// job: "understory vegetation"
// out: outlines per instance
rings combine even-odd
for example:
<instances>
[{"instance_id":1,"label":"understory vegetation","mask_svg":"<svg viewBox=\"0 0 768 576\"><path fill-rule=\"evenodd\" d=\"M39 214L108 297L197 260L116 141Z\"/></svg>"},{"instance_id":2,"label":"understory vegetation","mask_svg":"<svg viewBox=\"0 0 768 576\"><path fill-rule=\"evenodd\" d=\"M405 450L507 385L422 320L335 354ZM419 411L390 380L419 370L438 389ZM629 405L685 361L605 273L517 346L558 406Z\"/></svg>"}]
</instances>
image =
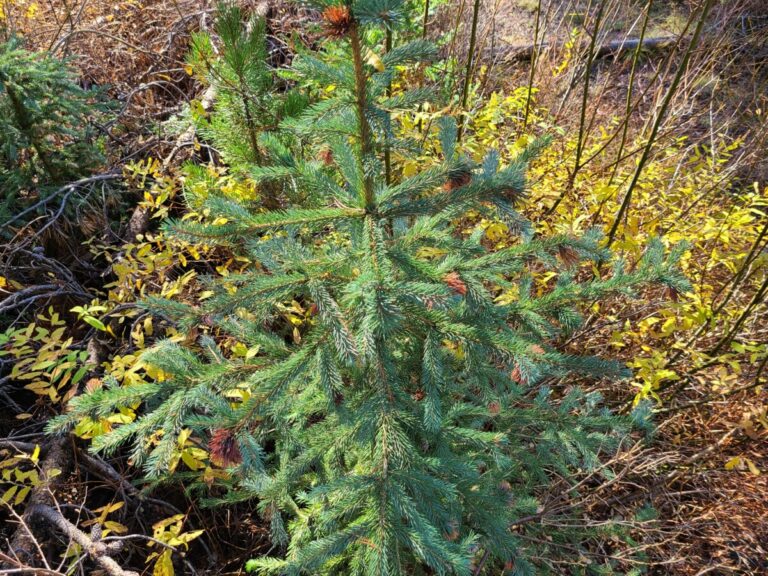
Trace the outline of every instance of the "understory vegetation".
<instances>
[{"instance_id":1,"label":"understory vegetation","mask_svg":"<svg viewBox=\"0 0 768 576\"><path fill-rule=\"evenodd\" d=\"M0 418L0 574L237 574L314 575L763 574L768 568L768 513L765 508L768 257L768 182L765 164L768 13L760 1L663 3L652 0L528 1L343 0L42 5L28 0L10 0L0 6L0 395L5 410Z\"/></svg>"}]
</instances>

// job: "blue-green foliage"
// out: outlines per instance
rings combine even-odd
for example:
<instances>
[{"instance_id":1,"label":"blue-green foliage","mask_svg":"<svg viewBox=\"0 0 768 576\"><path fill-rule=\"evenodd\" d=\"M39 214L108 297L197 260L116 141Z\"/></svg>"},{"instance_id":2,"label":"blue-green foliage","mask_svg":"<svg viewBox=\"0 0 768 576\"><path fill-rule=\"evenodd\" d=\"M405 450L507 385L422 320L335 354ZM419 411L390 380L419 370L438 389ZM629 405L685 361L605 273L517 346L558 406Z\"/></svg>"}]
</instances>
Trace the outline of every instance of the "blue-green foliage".
<instances>
[{"instance_id":1,"label":"blue-green foliage","mask_svg":"<svg viewBox=\"0 0 768 576\"><path fill-rule=\"evenodd\" d=\"M36 210L25 211L32 204L36 205L58 187L89 174L102 160L96 141L97 132L92 122L105 108L101 95L95 91L84 90L79 86L74 72L66 62L44 53L36 53L24 49L20 41L13 39L0 45L0 191L0 226L11 223L22 223L40 214ZM70 205L76 204L74 197Z\"/></svg>"},{"instance_id":2,"label":"blue-green foliage","mask_svg":"<svg viewBox=\"0 0 768 576\"><path fill-rule=\"evenodd\" d=\"M281 554L252 560L247 568L267 574L348 574L353 575L468 574L507 565L512 574L548 574L548 559L584 550L585 532L578 527L582 512L567 505L580 493L547 495L554 476L568 481L578 472L611 473L600 465L626 434L632 422L606 412L598 396L578 390L575 375L621 379L627 371L616 362L559 351L557 341L580 325L580 306L656 282L684 290L685 281L676 270L680 247L665 257L662 243L654 242L631 272L601 247L601 236L537 238L527 230L513 246L492 253L483 242L483 230L461 235L455 222L468 208L520 225L514 206L525 196L525 163L542 142L506 166L492 150L479 165L460 154L453 121L440 124L441 163L409 178L384 179L381 149L396 142L389 116L396 100L410 106L422 96L388 98L385 89L396 65L419 61L433 52L421 41L388 54L385 71L325 66L322 56L297 63L297 71L334 82L338 90L286 124L302 138L332 148L333 165L285 154L276 166L253 168L253 175L313 191L314 205L256 214L231 201L210 199L211 217L225 216L226 224L169 222L166 229L185 238L232 246L260 264L255 270L210 283L217 293L200 308L154 298L148 308L189 328L202 320L260 351L249 359L226 359L210 337L191 347L163 341L143 358L171 376L167 381L124 389L107 388L76 399L54 428L141 401L145 415L96 440L95 449L109 452L130 441L134 460L151 479L163 477L179 430L190 426L201 436L225 429L236 439L241 457L219 503L255 498ZM298 341L275 337L279 304L294 299L315 311L313 319ZM399 1L359 0L350 6L358 21L349 38L365 26L392 25ZM555 271L557 283L541 295L533 286L534 273ZM361 88L368 94L363 116L369 124L372 141L367 143L355 108ZM577 274L579 263L600 263L602 275ZM232 404L230 391L248 389L248 399ZM157 430L165 432L158 443L145 442Z\"/></svg>"}]
</instances>

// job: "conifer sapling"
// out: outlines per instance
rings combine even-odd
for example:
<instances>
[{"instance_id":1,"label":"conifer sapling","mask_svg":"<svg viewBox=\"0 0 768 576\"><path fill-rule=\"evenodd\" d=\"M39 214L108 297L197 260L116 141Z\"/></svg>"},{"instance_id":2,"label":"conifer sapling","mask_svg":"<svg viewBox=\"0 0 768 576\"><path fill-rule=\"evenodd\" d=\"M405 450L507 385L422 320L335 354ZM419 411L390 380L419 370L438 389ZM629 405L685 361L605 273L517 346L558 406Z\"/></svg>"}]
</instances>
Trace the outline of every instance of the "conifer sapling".
<instances>
[{"instance_id":1,"label":"conifer sapling","mask_svg":"<svg viewBox=\"0 0 768 576\"><path fill-rule=\"evenodd\" d=\"M162 478L179 432L186 427L208 440L213 459L233 470L218 503L255 499L272 532L276 555L252 559L247 568L266 574L471 574L504 566L518 574L547 573L547 558L582 545L585 532L526 520L544 512L540 499L554 475L571 478L576 471L595 470L627 431L630 421L604 411L599 398L572 385L575 376L624 377L626 371L615 362L562 352L555 343L580 325L579 305L657 282L683 291L686 285L675 266L684 248L676 246L665 259L663 245L655 240L631 273L618 260L603 276L586 278L574 273L581 263L609 261L598 231L582 237L535 237L514 209L525 193L525 166L544 142L539 142L503 166L493 150L478 164L459 153L456 122L444 118L439 125L440 163L410 177L387 180L382 159L385 148L405 156L412 144L396 137L391 113L412 109L430 95L422 89L387 95L397 68L433 59L434 49L422 40L397 46L382 56L383 70L365 64L370 30L395 26L404 13L403 1L357 0L350 2L319 2L328 32L346 48L350 59L333 64L306 55L295 62L297 72L336 86L334 92L282 126L319 149L303 157L272 155L281 161L250 170L261 181L281 181L313 192L314 204L255 214L238 203L210 197L211 222L168 222L167 231L190 240L227 245L259 264L249 272L210 282L216 294L199 307L155 298L146 305L186 329L204 319L257 352L244 358L228 358L212 336L201 336L194 346L162 341L143 358L168 374L167 380L126 387L106 387L73 400L71 411L53 423L57 430L84 416L106 417L122 406L144 403L144 416L94 440L94 449L109 453L130 442L133 461L151 478ZM518 243L494 252L484 246L482 228L463 236L455 223L469 208L506 222L521 233ZM295 299L314 312L298 339L280 337L280 305ZM536 272L555 271L557 280L543 290L534 285Z\"/></svg>"}]
</instances>

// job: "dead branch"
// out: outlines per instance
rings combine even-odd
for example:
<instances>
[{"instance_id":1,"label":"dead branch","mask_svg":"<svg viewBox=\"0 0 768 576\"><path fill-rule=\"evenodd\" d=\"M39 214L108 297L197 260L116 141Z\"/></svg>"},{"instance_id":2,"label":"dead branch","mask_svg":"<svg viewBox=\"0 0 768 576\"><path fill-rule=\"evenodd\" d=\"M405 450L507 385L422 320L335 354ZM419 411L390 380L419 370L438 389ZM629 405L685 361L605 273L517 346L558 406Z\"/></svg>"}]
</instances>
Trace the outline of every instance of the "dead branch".
<instances>
[{"instance_id":1,"label":"dead branch","mask_svg":"<svg viewBox=\"0 0 768 576\"><path fill-rule=\"evenodd\" d=\"M38 506L48 507L54 504L53 495L56 489L68 475L72 465L72 460L68 437L52 438L46 445L45 457L40 463L40 482L32 489L26 509L20 518L20 524L17 528L10 542L9 554L25 564L34 558L35 553L39 551L39 547L32 532L33 512ZM15 568L3 563L0 568Z\"/></svg>"},{"instance_id":2,"label":"dead branch","mask_svg":"<svg viewBox=\"0 0 768 576\"><path fill-rule=\"evenodd\" d=\"M626 51L634 50L640 45L642 49L666 49L672 47L677 41L677 37L668 36L644 39L642 41L638 38L627 39L611 41L600 45L596 48L594 58L600 58L612 55L616 56ZM561 43L549 42L545 42L541 44L533 44L526 46L511 46L505 50L506 54L501 57L501 61L507 63L522 61L528 61L532 59L535 52L540 52L546 49L559 47Z\"/></svg>"},{"instance_id":3,"label":"dead branch","mask_svg":"<svg viewBox=\"0 0 768 576\"><path fill-rule=\"evenodd\" d=\"M135 497L139 494L138 489L125 479L117 470L107 463L102 460L83 451L79 451L79 457L84 467L106 481L118 488L129 497Z\"/></svg>"},{"instance_id":4,"label":"dead branch","mask_svg":"<svg viewBox=\"0 0 768 576\"><path fill-rule=\"evenodd\" d=\"M109 544L100 541L100 529L94 530L90 536L84 533L62 516L60 512L53 508L42 504L37 504L28 508L27 514L30 518L35 517L43 518L62 532L70 539L82 547L83 553L87 555L97 563L111 576L139 576L137 572L124 570L110 555L120 551L121 546Z\"/></svg>"},{"instance_id":5,"label":"dead branch","mask_svg":"<svg viewBox=\"0 0 768 576\"><path fill-rule=\"evenodd\" d=\"M23 210L16 214L9 220L2 225L5 227L21 219L28 214L43 206L61 194L70 194L76 189L93 183L121 178L120 172L110 172L88 177L72 182L47 195L35 204Z\"/></svg>"},{"instance_id":6,"label":"dead branch","mask_svg":"<svg viewBox=\"0 0 768 576\"><path fill-rule=\"evenodd\" d=\"M0 553L0 562L1 562L14 568L0 569L0 575L7 576L15 575L32 574L35 576L64 576L61 571L56 571L43 568L37 568L28 566L1 552Z\"/></svg>"}]
</instances>

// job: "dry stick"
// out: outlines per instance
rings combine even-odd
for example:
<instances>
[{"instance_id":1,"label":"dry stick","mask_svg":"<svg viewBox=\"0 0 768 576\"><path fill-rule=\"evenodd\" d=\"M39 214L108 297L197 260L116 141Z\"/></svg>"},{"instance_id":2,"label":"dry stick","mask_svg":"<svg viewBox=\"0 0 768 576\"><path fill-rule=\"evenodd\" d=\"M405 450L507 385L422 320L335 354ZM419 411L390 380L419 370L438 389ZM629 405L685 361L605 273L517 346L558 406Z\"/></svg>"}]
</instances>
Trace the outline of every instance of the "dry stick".
<instances>
[{"instance_id":1,"label":"dry stick","mask_svg":"<svg viewBox=\"0 0 768 576\"><path fill-rule=\"evenodd\" d=\"M52 40L48 47L47 52L53 52L53 46L59 41L59 36L63 30L65 25L68 18L66 16L63 20L59 21L58 16L54 9L53 14L56 21L57 27L55 32L52 36ZM65 11L66 9L68 17L70 13L70 10L68 6L65 6ZM83 2L83 9L86 3L87 2ZM68 39L64 44L68 45ZM72 30L72 27L69 29Z\"/></svg>"},{"instance_id":2,"label":"dry stick","mask_svg":"<svg viewBox=\"0 0 768 576\"><path fill-rule=\"evenodd\" d=\"M648 85L638 97L630 109L630 113L625 115L620 124L621 129L628 126L632 115L639 107L646 95L650 91L651 87L661 75L661 68L658 68L648 83ZM602 154L605 149L619 136L619 131L617 130L604 142L586 159L582 163L582 167L588 164L594 159ZM684 38L691 21L689 20L685 28L677 38L664 38L664 42L671 45L672 51L668 60L668 64L671 60L671 56L677 49ZM606 169L615 169L625 160L642 151L645 147L641 147L627 154L618 157L610 164L604 167ZM638 40L628 40L622 44L629 49L632 45L637 46ZM598 210L593 217L593 222L597 222L598 217L604 202L598 208ZM648 39L643 41L643 47L660 39ZM620 41L612 44L620 44L618 50L622 49L621 42Z\"/></svg>"},{"instance_id":3,"label":"dry stick","mask_svg":"<svg viewBox=\"0 0 768 576\"><path fill-rule=\"evenodd\" d=\"M557 111L554 116L554 122L557 123L560 121L560 116L563 111L566 104L570 99L571 92L576 86L581 76L582 70L580 66L582 61L581 58L580 46L579 49L574 52L579 52L579 57L576 65L571 67L570 79L565 90L561 96L558 106ZM588 4L584 10L584 13L587 17L591 12L593 0L589 0ZM561 23L567 19L566 15L561 19ZM570 63L573 58L567 58L566 62ZM569 33L569 37L575 42L575 40Z\"/></svg>"},{"instance_id":4,"label":"dry stick","mask_svg":"<svg viewBox=\"0 0 768 576\"><path fill-rule=\"evenodd\" d=\"M77 17L73 17L74 10L70 9L67 5L67 14L66 18L69 22L69 28L71 33L75 30L76 24L80 19L87 3L87 0L84 0L81 4L77 14ZM67 56L69 52L69 43L67 42L63 52Z\"/></svg>"},{"instance_id":5,"label":"dry stick","mask_svg":"<svg viewBox=\"0 0 768 576\"><path fill-rule=\"evenodd\" d=\"M649 138L634 174L615 219L608 236L607 248L613 244L618 229L627 212L631 202L632 194L647 161L664 117L678 86L689 63L692 52L696 48L708 14L715 0L705 0L701 15L692 39L658 112Z\"/></svg>"},{"instance_id":6,"label":"dry stick","mask_svg":"<svg viewBox=\"0 0 768 576\"><path fill-rule=\"evenodd\" d=\"M132 214L128 224L128 242L134 242L138 236L146 231L150 222L150 210L139 204ZM162 162L163 169L167 169L170 166L173 159L179 150L194 143L196 130L193 122L183 133L178 136L172 149ZM210 110L213 105L217 95L216 85L212 83L204 92L200 100L201 107L206 112Z\"/></svg>"},{"instance_id":7,"label":"dry stick","mask_svg":"<svg viewBox=\"0 0 768 576\"><path fill-rule=\"evenodd\" d=\"M63 287L58 284L47 284L43 285L38 285L23 289L13 293L0 302L0 313L4 313L21 308L39 299L50 299L59 296L75 296L86 300L92 297L92 296L78 287Z\"/></svg>"},{"instance_id":8,"label":"dry stick","mask_svg":"<svg viewBox=\"0 0 768 576\"><path fill-rule=\"evenodd\" d=\"M608 88L610 79L614 73L612 69L608 74L599 91L594 98L595 102L594 109L588 122L585 129L580 131L584 136L584 141L589 138L595 123L598 117L599 109ZM606 140L588 158L583 160L575 166L577 172L579 171L602 153L616 137L617 133L614 133L611 137ZM622 52L632 40L625 36L622 40L611 43L612 44L618 45L617 54ZM597 57L603 45L598 46L596 57ZM628 34L634 27L639 18L632 25ZM628 123L626 116L622 123ZM585 144L580 149L584 152ZM595 221L598 216L592 216Z\"/></svg>"},{"instance_id":9,"label":"dry stick","mask_svg":"<svg viewBox=\"0 0 768 576\"><path fill-rule=\"evenodd\" d=\"M17 532L22 532L31 540L33 549L30 553L30 557L37 552L45 569L50 569L51 567L46 557L46 555L40 543L34 534L27 521L29 519L26 515L22 516L8 503L2 503L8 508L8 512L12 518L18 525ZM12 566L22 564L16 550L12 545L9 552L13 557L7 565ZM6 564L0 564L1 569Z\"/></svg>"},{"instance_id":10,"label":"dry stick","mask_svg":"<svg viewBox=\"0 0 768 576\"><path fill-rule=\"evenodd\" d=\"M137 572L124 570L109 554L118 551L118 547L112 546L99 542L98 538L89 536L72 524L57 511L49 506L38 504L31 507L29 511L30 516L37 516L43 518L63 532L69 538L81 546L83 553L89 556L97 563L111 576L140 576Z\"/></svg>"},{"instance_id":11,"label":"dry stick","mask_svg":"<svg viewBox=\"0 0 768 576\"><path fill-rule=\"evenodd\" d=\"M461 100L461 108L462 112L466 112L469 89L472 78L472 71L475 48L478 20L480 5L480 0L474 0L473 13L470 37L470 41L467 58L464 81ZM460 119L457 135L458 142L461 142L466 118L462 115Z\"/></svg>"},{"instance_id":12,"label":"dry stick","mask_svg":"<svg viewBox=\"0 0 768 576\"><path fill-rule=\"evenodd\" d=\"M766 214L764 224L762 228L745 259L743 264L734 276L728 292L721 302L714 308L713 313L718 314L728 303L738 288L741 281L744 277L748 269L751 265L759 256L765 246L762 246L764 239L768 233L768 214Z\"/></svg>"},{"instance_id":13,"label":"dry stick","mask_svg":"<svg viewBox=\"0 0 768 576\"><path fill-rule=\"evenodd\" d=\"M711 356L717 354L723 347L731 342L738 333L744 323L748 319L752 312L762 304L768 291L768 273L758 290L738 318L732 327L716 344L707 354Z\"/></svg>"},{"instance_id":14,"label":"dry stick","mask_svg":"<svg viewBox=\"0 0 768 576\"><path fill-rule=\"evenodd\" d=\"M151 50L146 49L136 45L120 37L111 34L103 30L95 29L87 29L83 28L74 30L61 38L52 46L50 52L54 53L73 36L85 34L92 34L105 37L124 45L129 48L153 58L157 57L157 53Z\"/></svg>"},{"instance_id":15,"label":"dry stick","mask_svg":"<svg viewBox=\"0 0 768 576\"><path fill-rule=\"evenodd\" d=\"M632 105L635 77L648 23L650 19L650 12L653 4L653 0L648 0L645 11L645 15L641 29L639 40L634 52L628 84L628 88L626 101L625 120L623 125L622 134L617 155L620 159L623 153L628 132L629 124L628 120L632 113ZM619 164L615 163L608 185L612 184L617 172Z\"/></svg>"},{"instance_id":16,"label":"dry stick","mask_svg":"<svg viewBox=\"0 0 768 576\"><path fill-rule=\"evenodd\" d=\"M453 28L453 33L448 54L448 60L450 61L452 57L456 54L456 45L458 38L458 34L462 19L466 2L466 0L461 0L461 2L456 13L456 17ZM451 74L452 84L450 93L453 94L455 92L458 80L456 72L455 65L452 65L452 72ZM458 61L458 57L456 57L456 61Z\"/></svg>"},{"instance_id":17,"label":"dry stick","mask_svg":"<svg viewBox=\"0 0 768 576\"><path fill-rule=\"evenodd\" d=\"M529 77L528 82L528 89L527 93L523 126L523 132L527 127L532 96L533 86L538 53L537 48L539 40L540 14L541 14L542 0L538 0L537 4L534 28L534 39L533 46L534 48L531 56Z\"/></svg>"},{"instance_id":18,"label":"dry stick","mask_svg":"<svg viewBox=\"0 0 768 576\"><path fill-rule=\"evenodd\" d=\"M574 165L573 174L571 180L575 179L576 174L582 167L580 160L587 142L592 123L598 111L595 111L589 125L585 127L587 106L591 84L591 80L592 66L594 63L596 48L601 33L600 29L605 12L606 0L602 0L600 4L595 20L594 29L591 36L584 75L585 74L580 113L580 118L579 131L577 145L577 156Z\"/></svg>"},{"instance_id":19,"label":"dry stick","mask_svg":"<svg viewBox=\"0 0 768 576\"><path fill-rule=\"evenodd\" d=\"M16 214L9 220L4 223L3 227L8 226L16 221L21 219L27 214L43 206L52 200L60 194L65 193L69 193L82 186L93 183L107 180L118 179L122 177L121 173L114 172L102 174L84 178L70 183L49 194L33 205Z\"/></svg>"},{"instance_id":20,"label":"dry stick","mask_svg":"<svg viewBox=\"0 0 768 576\"><path fill-rule=\"evenodd\" d=\"M753 382L727 391L720 394L710 394L701 399L689 402L676 407L668 407L654 410L655 413L662 413L677 412L698 406L708 404L716 399L725 399L738 393L750 390L762 385L761 378L762 373L768 363L768 354L762 360L758 368Z\"/></svg>"},{"instance_id":21,"label":"dry stick","mask_svg":"<svg viewBox=\"0 0 768 576\"><path fill-rule=\"evenodd\" d=\"M756 149L758 156L762 148L768 134L768 122L763 122L760 126L759 130L752 140L751 145L751 151L747 151L743 147L738 157L731 162L729 167L719 174L717 179L712 181L712 183L702 190L700 194L684 209L677 216L677 221L683 221L689 213L691 213L696 206L705 199L710 196L710 193L730 178L736 172L737 168L741 166L746 162L745 157L754 156ZM715 295L719 295L726 288L730 281L727 281ZM661 228L659 234L663 236L669 231L665 228ZM714 199L710 199L710 207ZM725 126L721 131L728 130Z\"/></svg>"},{"instance_id":22,"label":"dry stick","mask_svg":"<svg viewBox=\"0 0 768 576\"><path fill-rule=\"evenodd\" d=\"M482 79L478 84L476 91L479 98L482 99L486 93L486 88L489 81L493 75L493 70L497 63L498 59L496 55L496 39L497 17L500 5L503 0L493 0L493 5L489 20L485 27L479 35L479 40L476 45L476 51L478 55L473 64L472 76L476 77L484 59L479 57L487 52L489 62L483 74ZM490 37L490 46L486 50L486 42Z\"/></svg>"},{"instance_id":23,"label":"dry stick","mask_svg":"<svg viewBox=\"0 0 768 576\"><path fill-rule=\"evenodd\" d=\"M132 540L142 540L147 542L157 544L158 546L181 554L182 559L192 576L197 576L198 573L195 569L193 565L179 548L171 545L157 538L141 534L128 534L124 535L112 535L104 537L102 542L108 542L112 545L120 545L124 542ZM206 548L211 560L213 559L212 552ZM198 543L203 543L199 539Z\"/></svg>"},{"instance_id":24,"label":"dry stick","mask_svg":"<svg viewBox=\"0 0 768 576\"><path fill-rule=\"evenodd\" d=\"M621 123L622 130L626 130L631 115L643 99L650 88L646 88L637 99L629 114L625 114L625 116ZM590 158L586 159L583 163L585 165L602 153L617 136L619 132L615 132ZM618 155L617 159L612 163L604 168L609 169L614 169L610 179L613 180L619 166L629 155L626 156ZM672 47L673 51L677 48L691 23L691 20L689 20L684 31L677 38ZM701 194L698 200L691 204L679 217L682 218L702 199L709 193L707 192ZM597 222L601 210L605 203L604 201L598 208L593 217L593 223ZM653 84L660 75L659 69L649 82L649 86ZM654 41L654 39L644 41L645 43ZM714 189L715 185L707 189L709 190ZM633 89L631 82L630 89Z\"/></svg>"},{"instance_id":25,"label":"dry stick","mask_svg":"<svg viewBox=\"0 0 768 576\"><path fill-rule=\"evenodd\" d=\"M586 120L586 113L588 102L592 64L594 60L595 50L606 3L607 2L603 0L600 4L595 20L594 28L591 37L587 55L587 59L585 67L585 74L581 105L578 135L574 167L569 176L567 185L558 197L554 204L546 211L546 215L552 214L567 195L573 188L577 174L580 168L581 158L586 141L584 131L584 127Z\"/></svg>"},{"instance_id":26,"label":"dry stick","mask_svg":"<svg viewBox=\"0 0 768 576\"><path fill-rule=\"evenodd\" d=\"M716 355L723 347L731 342L736 336L744 323L750 316L754 310L762 305L768 292L768 273L762 284L749 303L742 312L737 320L729 331L717 342L713 348L706 352L710 357ZM688 371L687 376L677 382L670 380L660 384L658 391L664 391L675 384L670 393L673 397L689 383L693 374L715 365L723 364L725 362L720 358L716 357ZM689 341L686 347L690 346L701 333L706 331L708 324L704 324L694 335ZM665 365L665 367L673 364L682 355L683 351L679 350L677 354L670 359Z\"/></svg>"},{"instance_id":27,"label":"dry stick","mask_svg":"<svg viewBox=\"0 0 768 576\"><path fill-rule=\"evenodd\" d=\"M640 106L643 100L650 90L652 85L661 75L661 67L654 74L648 83L648 85L639 96L632 107L630 115L623 118L620 124L622 127L630 122L631 116ZM593 160L602 154L602 152L620 135L618 130L607 139L587 158L581 163L582 167L588 164ZM606 169L613 168L625 160L642 151L643 148L639 148L618 158L604 168ZM683 34L677 38L677 42L672 46L673 50L677 48L684 35ZM675 132L670 130L669 133ZM632 42L631 40L626 43Z\"/></svg>"},{"instance_id":28,"label":"dry stick","mask_svg":"<svg viewBox=\"0 0 768 576\"><path fill-rule=\"evenodd\" d=\"M109 483L118 488L129 497L134 497L139 495L139 490L110 465L86 452L80 450L79 456L83 466Z\"/></svg>"},{"instance_id":29,"label":"dry stick","mask_svg":"<svg viewBox=\"0 0 768 576\"><path fill-rule=\"evenodd\" d=\"M512 522L509 526L510 529L537 520L542 520L549 515L562 514L571 510L576 509L584 505L587 501L586 497L574 502L555 508L546 509L531 515L520 518ZM575 491L582 485L612 464L619 458L614 457L589 473L581 480L567 489L569 493ZM595 488L593 492L603 491L616 483L627 474L630 469L631 460L625 467L606 482ZM476 569L473 573L473 576L479 576L482 572L483 567L491 553L486 549ZM639 447L640 441L627 451L627 454L631 454L635 449Z\"/></svg>"},{"instance_id":30,"label":"dry stick","mask_svg":"<svg viewBox=\"0 0 768 576\"><path fill-rule=\"evenodd\" d=\"M10 566L14 566L16 568L0 569L0 575L5 576L29 574L34 574L34 576L66 576L61 572L48 569L29 567L4 553L0 552L0 563Z\"/></svg>"},{"instance_id":31,"label":"dry stick","mask_svg":"<svg viewBox=\"0 0 768 576\"><path fill-rule=\"evenodd\" d=\"M426 0L424 12L423 16L422 31L422 39L426 39L428 32L428 21L430 5L430 0ZM419 85L420 89L423 86L425 73L424 68L425 64L421 64L419 70ZM420 134L423 130L423 120L420 116L417 123L417 128Z\"/></svg>"},{"instance_id":32,"label":"dry stick","mask_svg":"<svg viewBox=\"0 0 768 576\"><path fill-rule=\"evenodd\" d=\"M755 379L755 383L757 386L760 382L760 379L765 368L768 363L768 355L766 355L761 362L756 372Z\"/></svg>"},{"instance_id":33,"label":"dry stick","mask_svg":"<svg viewBox=\"0 0 768 576\"><path fill-rule=\"evenodd\" d=\"M724 171L717 180L715 180L701 192L697 198L677 216L678 221L683 221L686 216L702 201L714 190L721 184L726 181L735 170L732 166L729 172ZM604 168L610 169L615 167L622 162L642 151L644 147L641 147L616 159ZM606 144L604 144L591 156L582 163L585 165L590 162L606 148L608 143L612 142L618 133L616 131L608 140ZM663 140L667 136L675 132L675 128L671 128L656 138L657 142ZM732 164L737 167L746 154L742 152L739 158ZM666 233L666 229L662 228L658 234L662 236ZM639 97L638 102L642 99L647 92L647 90ZM657 73L651 82L654 82L658 75ZM593 222L597 222L597 218L593 217Z\"/></svg>"},{"instance_id":34,"label":"dry stick","mask_svg":"<svg viewBox=\"0 0 768 576\"><path fill-rule=\"evenodd\" d=\"M652 482L649 486L639 488L631 493L612 497L604 502L605 505L621 504L625 504L643 496L661 486L673 482L685 472L687 468L716 451L736 432L738 428L733 428L722 436L718 441L710 445L686 459L682 463L665 475Z\"/></svg>"},{"instance_id":35,"label":"dry stick","mask_svg":"<svg viewBox=\"0 0 768 576\"><path fill-rule=\"evenodd\" d=\"M586 127L586 139L591 134L599 114L599 110L606 92L610 91L612 84L613 75L617 73L618 67L614 66L609 69L597 95L592 99L596 102L593 107L593 111ZM633 31L636 24L640 21L639 15L632 24L629 29L620 42L624 43L629 40L629 36ZM587 160L583 160L579 166L579 170L587 165L590 161L594 159L594 154ZM618 3L615 6L616 10L612 15L614 18L620 7ZM609 33L610 27L606 25L604 34ZM626 49L623 47L619 49L619 53Z\"/></svg>"}]
</instances>

